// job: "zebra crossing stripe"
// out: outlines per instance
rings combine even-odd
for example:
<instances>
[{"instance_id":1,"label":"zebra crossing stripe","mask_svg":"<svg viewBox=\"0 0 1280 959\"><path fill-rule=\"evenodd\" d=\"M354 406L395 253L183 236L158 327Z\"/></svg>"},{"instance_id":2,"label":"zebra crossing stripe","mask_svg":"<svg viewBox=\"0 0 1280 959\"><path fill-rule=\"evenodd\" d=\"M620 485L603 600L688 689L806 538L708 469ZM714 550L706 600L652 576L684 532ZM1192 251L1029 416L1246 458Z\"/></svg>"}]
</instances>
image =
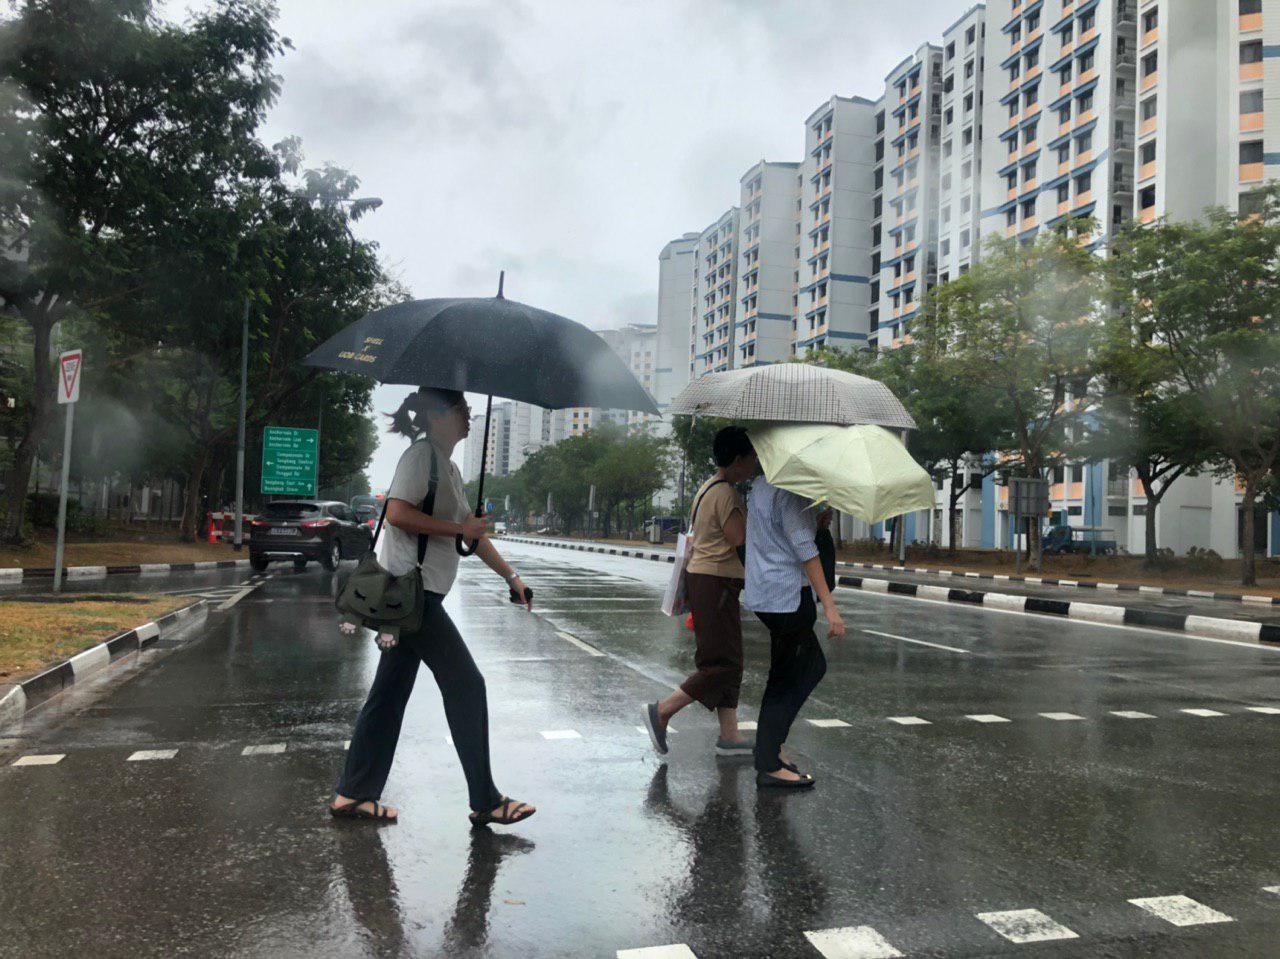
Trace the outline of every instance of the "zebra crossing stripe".
<instances>
[{"instance_id":1,"label":"zebra crossing stripe","mask_svg":"<svg viewBox=\"0 0 1280 959\"><path fill-rule=\"evenodd\" d=\"M241 756L264 755L271 755L284 753L286 749L286 744L282 743L271 744L253 745L244 747L241 752Z\"/></svg>"},{"instance_id":2,"label":"zebra crossing stripe","mask_svg":"<svg viewBox=\"0 0 1280 959\"><path fill-rule=\"evenodd\" d=\"M674 945L658 946L624 950L617 950L616 955L617 959L697 959L697 957L686 944L675 944Z\"/></svg>"},{"instance_id":3,"label":"zebra crossing stripe","mask_svg":"<svg viewBox=\"0 0 1280 959\"><path fill-rule=\"evenodd\" d=\"M549 730L541 732L541 736L546 740L561 740L578 739L582 738L580 733L574 730Z\"/></svg>"},{"instance_id":4,"label":"zebra crossing stripe","mask_svg":"<svg viewBox=\"0 0 1280 959\"><path fill-rule=\"evenodd\" d=\"M1085 718L1075 714L1063 712L1043 712L1038 715L1044 718L1056 721L1081 721Z\"/></svg>"},{"instance_id":5,"label":"zebra crossing stripe","mask_svg":"<svg viewBox=\"0 0 1280 959\"><path fill-rule=\"evenodd\" d=\"M804 936L825 959L897 959L904 955L873 928L868 926L859 926L804 932Z\"/></svg>"},{"instance_id":6,"label":"zebra crossing stripe","mask_svg":"<svg viewBox=\"0 0 1280 959\"><path fill-rule=\"evenodd\" d=\"M979 723L1007 723L1012 721L996 714L972 714L965 717L966 718Z\"/></svg>"},{"instance_id":7,"label":"zebra crossing stripe","mask_svg":"<svg viewBox=\"0 0 1280 959\"><path fill-rule=\"evenodd\" d=\"M1233 922L1233 918L1215 910L1183 895L1131 899L1127 901L1175 926L1187 926L1216 923Z\"/></svg>"},{"instance_id":8,"label":"zebra crossing stripe","mask_svg":"<svg viewBox=\"0 0 1280 959\"><path fill-rule=\"evenodd\" d=\"M1079 938L1078 934L1057 922L1045 914L1035 909L1016 910L984 913L977 914L977 918L1009 941L1019 944Z\"/></svg>"},{"instance_id":9,"label":"zebra crossing stripe","mask_svg":"<svg viewBox=\"0 0 1280 959\"><path fill-rule=\"evenodd\" d=\"M807 722L812 725L819 728L848 728L851 724L839 719L808 719Z\"/></svg>"},{"instance_id":10,"label":"zebra crossing stripe","mask_svg":"<svg viewBox=\"0 0 1280 959\"><path fill-rule=\"evenodd\" d=\"M917 716L898 716L894 717L888 717L888 721L901 725L928 725L933 724L929 721Z\"/></svg>"}]
</instances>

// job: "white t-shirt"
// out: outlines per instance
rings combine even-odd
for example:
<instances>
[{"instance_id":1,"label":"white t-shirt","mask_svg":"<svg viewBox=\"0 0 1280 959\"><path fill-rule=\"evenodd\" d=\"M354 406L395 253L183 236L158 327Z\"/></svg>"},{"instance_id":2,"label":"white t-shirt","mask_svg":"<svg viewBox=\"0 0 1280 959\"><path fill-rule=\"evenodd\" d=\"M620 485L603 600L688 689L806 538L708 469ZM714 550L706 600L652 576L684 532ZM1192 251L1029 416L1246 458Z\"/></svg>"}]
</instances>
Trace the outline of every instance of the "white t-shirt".
<instances>
[{"instance_id":1,"label":"white t-shirt","mask_svg":"<svg viewBox=\"0 0 1280 959\"><path fill-rule=\"evenodd\" d=\"M426 439L418 439L401 455L387 496L406 501L420 510L429 488L432 444ZM436 447L438 486L432 515L438 519L460 522L471 513L459 469L443 451ZM454 536L428 536L427 550L421 569L424 589L445 595L453 585L460 557L456 550ZM402 575L417 564L418 536L384 523L376 548L378 562L393 575Z\"/></svg>"}]
</instances>

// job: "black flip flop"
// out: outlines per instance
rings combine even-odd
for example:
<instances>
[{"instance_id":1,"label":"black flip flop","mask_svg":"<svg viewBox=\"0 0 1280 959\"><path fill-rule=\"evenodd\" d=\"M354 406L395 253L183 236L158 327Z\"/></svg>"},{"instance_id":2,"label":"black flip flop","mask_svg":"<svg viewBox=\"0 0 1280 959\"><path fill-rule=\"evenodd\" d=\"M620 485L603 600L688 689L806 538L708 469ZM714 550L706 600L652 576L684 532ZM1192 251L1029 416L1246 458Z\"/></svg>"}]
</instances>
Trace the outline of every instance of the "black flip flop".
<instances>
[{"instance_id":1,"label":"black flip flop","mask_svg":"<svg viewBox=\"0 0 1280 959\"><path fill-rule=\"evenodd\" d=\"M526 803L513 800L508 797L502 797L500 811L496 816L492 811L478 812L472 812L469 817L473 827L478 828L492 824L503 825L513 825L530 817L537 811Z\"/></svg>"},{"instance_id":2,"label":"black flip flop","mask_svg":"<svg viewBox=\"0 0 1280 959\"><path fill-rule=\"evenodd\" d=\"M332 817L342 819L364 819L389 824L398 822L398 815L392 815L390 809L375 801L369 800L354 800L347 803L335 806L330 804L328 808ZM373 812L359 808L367 802L372 802Z\"/></svg>"}]
</instances>

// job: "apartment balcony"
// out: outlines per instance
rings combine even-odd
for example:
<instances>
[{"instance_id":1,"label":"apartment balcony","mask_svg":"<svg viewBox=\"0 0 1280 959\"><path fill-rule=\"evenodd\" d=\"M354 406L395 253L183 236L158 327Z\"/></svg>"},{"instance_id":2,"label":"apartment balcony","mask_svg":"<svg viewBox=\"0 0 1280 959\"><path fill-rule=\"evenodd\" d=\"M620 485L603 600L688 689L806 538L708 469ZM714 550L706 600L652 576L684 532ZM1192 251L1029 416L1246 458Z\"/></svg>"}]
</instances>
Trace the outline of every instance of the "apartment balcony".
<instances>
[{"instance_id":1,"label":"apartment balcony","mask_svg":"<svg viewBox=\"0 0 1280 959\"><path fill-rule=\"evenodd\" d=\"M1264 176L1264 163L1251 163L1249 164L1240 164L1240 183L1253 183L1261 181Z\"/></svg>"},{"instance_id":2,"label":"apartment balcony","mask_svg":"<svg viewBox=\"0 0 1280 959\"><path fill-rule=\"evenodd\" d=\"M1005 229L1005 234L1006 238L1012 238L1016 236L1019 229L1017 223L1008 224Z\"/></svg>"},{"instance_id":3,"label":"apartment balcony","mask_svg":"<svg viewBox=\"0 0 1280 959\"><path fill-rule=\"evenodd\" d=\"M1019 191L1017 187L1013 187L1007 191L1007 200L1010 201L1016 200L1019 194Z\"/></svg>"},{"instance_id":4,"label":"apartment balcony","mask_svg":"<svg viewBox=\"0 0 1280 959\"><path fill-rule=\"evenodd\" d=\"M1097 115L1093 109L1089 109L1079 114L1075 122L1075 127L1080 128L1095 120Z\"/></svg>"},{"instance_id":5,"label":"apartment balcony","mask_svg":"<svg viewBox=\"0 0 1280 959\"><path fill-rule=\"evenodd\" d=\"M1263 30L1263 20L1261 12L1253 14L1247 14L1239 16L1239 32L1244 33L1259 31Z\"/></svg>"},{"instance_id":6,"label":"apartment balcony","mask_svg":"<svg viewBox=\"0 0 1280 959\"><path fill-rule=\"evenodd\" d=\"M1063 0L1062 9L1062 13L1064 16L1074 11L1075 4L1076 0Z\"/></svg>"},{"instance_id":7,"label":"apartment balcony","mask_svg":"<svg viewBox=\"0 0 1280 959\"><path fill-rule=\"evenodd\" d=\"M1010 55L1019 52L1023 46L1023 40L1020 38L1012 42L1010 46Z\"/></svg>"},{"instance_id":8,"label":"apartment balcony","mask_svg":"<svg viewBox=\"0 0 1280 959\"><path fill-rule=\"evenodd\" d=\"M1021 231L1026 231L1031 229L1035 229L1038 225L1038 219L1034 214L1024 219L1021 225Z\"/></svg>"},{"instance_id":9,"label":"apartment balcony","mask_svg":"<svg viewBox=\"0 0 1280 959\"><path fill-rule=\"evenodd\" d=\"M908 159L914 159L920 155L920 149L918 146L911 149L908 153Z\"/></svg>"},{"instance_id":10,"label":"apartment balcony","mask_svg":"<svg viewBox=\"0 0 1280 959\"><path fill-rule=\"evenodd\" d=\"M1038 187L1038 178L1033 178L1024 182L1021 188L1023 194L1034 192Z\"/></svg>"},{"instance_id":11,"label":"apartment balcony","mask_svg":"<svg viewBox=\"0 0 1280 959\"><path fill-rule=\"evenodd\" d=\"M1038 27L1027 34L1024 42L1029 45L1041 37L1043 34L1042 28Z\"/></svg>"},{"instance_id":12,"label":"apartment balcony","mask_svg":"<svg viewBox=\"0 0 1280 959\"><path fill-rule=\"evenodd\" d=\"M1022 81L1024 85L1032 80L1033 80L1041 75L1042 70L1040 66L1036 65L1028 69L1025 74Z\"/></svg>"},{"instance_id":13,"label":"apartment balcony","mask_svg":"<svg viewBox=\"0 0 1280 959\"><path fill-rule=\"evenodd\" d=\"M1057 204L1057 216L1063 216L1069 213L1070 207L1070 201L1064 201Z\"/></svg>"},{"instance_id":14,"label":"apartment balcony","mask_svg":"<svg viewBox=\"0 0 1280 959\"><path fill-rule=\"evenodd\" d=\"M1155 178L1157 171L1157 165L1155 161L1143 164L1139 166L1137 179L1140 183Z\"/></svg>"},{"instance_id":15,"label":"apartment balcony","mask_svg":"<svg viewBox=\"0 0 1280 959\"><path fill-rule=\"evenodd\" d=\"M1076 46L1076 43L1073 37L1073 39L1066 41L1061 45L1060 52L1060 57L1064 57L1073 52Z\"/></svg>"},{"instance_id":16,"label":"apartment balcony","mask_svg":"<svg viewBox=\"0 0 1280 959\"><path fill-rule=\"evenodd\" d=\"M1158 69L1140 80L1140 92L1146 92L1152 89L1158 84L1159 78L1159 72Z\"/></svg>"},{"instance_id":17,"label":"apartment balcony","mask_svg":"<svg viewBox=\"0 0 1280 959\"><path fill-rule=\"evenodd\" d=\"M1082 46L1087 44L1098 37L1098 28L1095 26L1083 32L1078 39L1078 44Z\"/></svg>"},{"instance_id":18,"label":"apartment balcony","mask_svg":"<svg viewBox=\"0 0 1280 959\"><path fill-rule=\"evenodd\" d=\"M1140 46L1143 50L1158 41L1160 32L1158 27L1143 34L1140 42Z\"/></svg>"},{"instance_id":19,"label":"apartment balcony","mask_svg":"<svg viewBox=\"0 0 1280 959\"><path fill-rule=\"evenodd\" d=\"M1083 72L1076 80L1077 86L1082 86L1092 81L1099 75L1096 67Z\"/></svg>"},{"instance_id":20,"label":"apartment balcony","mask_svg":"<svg viewBox=\"0 0 1280 959\"><path fill-rule=\"evenodd\" d=\"M1264 113L1260 112L1254 113L1242 114L1240 118L1240 128L1241 132L1258 132L1263 130L1265 117Z\"/></svg>"},{"instance_id":21,"label":"apartment balcony","mask_svg":"<svg viewBox=\"0 0 1280 959\"><path fill-rule=\"evenodd\" d=\"M1264 66L1262 62L1256 63L1241 63L1239 70L1239 77L1241 81L1246 82L1258 81L1263 79L1264 71Z\"/></svg>"},{"instance_id":22,"label":"apartment balcony","mask_svg":"<svg viewBox=\"0 0 1280 959\"><path fill-rule=\"evenodd\" d=\"M1069 119L1068 121L1059 125L1058 136L1064 136L1071 132L1073 125Z\"/></svg>"},{"instance_id":23,"label":"apartment balcony","mask_svg":"<svg viewBox=\"0 0 1280 959\"><path fill-rule=\"evenodd\" d=\"M1145 137L1151 135L1157 130L1157 117L1152 117L1141 122L1139 126L1139 137Z\"/></svg>"},{"instance_id":24,"label":"apartment balcony","mask_svg":"<svg viewBox=\"0 0 1280 959\"><path fill-rule=\"evenodd\" d=\"M1141 224L1146 225L1155 221L1156 217L1156 209L1154 205L1153 206L1140 210L1138 219Z\"/></svg>"},{"instance_id":25,"label":"apartment balcony","mask_svg":"<svg viewBox=\"0 0 1280 959\"><path fill-rule=\"evenodd\" d=\"M907 129L910 130L915 128L919 126L921 122L922 117L918 115L908 123Z\"/></svg>"},{"instance_id":26,"label":"apartment balcony","mask_svg":"<svg viewBox=\"0 0 1280 959\"><path fill-rule=\"evenodd\" d=\"M1061 84L1061 93L1064 95L1070 93L1074 87L1074 82L1071 80L1067 80Z\"/></svg>"},{"instance_id":27,"label":"apartment balcony","mask_svg":"<svg viewBox=\"0 0 1280 959\"><path fill-rule=\"evenodd\" d=\"M1078 209L1087 205L1093 202L1094 198L1091 189L1078 194L1075 199L1074 207Z\"/></svg>"},{"instance_id":28,"label":"apartment balcony","mask_svg":"<svg viewBox=\"0 0 1280 959\"><path fill-rule=\"evenodd\" d=\"M902 285L909 285L915 282L916 278L916 271L911 271L903 276L902 281Z\"/></svg>"},{"instance_id":29,"label":"apartment balcony","mask_svg":"<svg viewBox=\"0 0 1280 959\"><path fill-rule=\"evenodd\" d=\"M1074 163L1074 167L1079 167L1092 161L1093 157L1093 150L1087 150L1077 154Z\"/></svg>"},{"instance_id":30,"label":"apartment balcony","mask_svg":"<svg viewBox=\"0 0 1280 959\"><path fill-rule=\"evenodd\" d=\"M1015 112L1009 119L1008 125L1007 129L1013 129L1020 123L1021 117L1020 113Z\"/></svg>"}]
</instances>

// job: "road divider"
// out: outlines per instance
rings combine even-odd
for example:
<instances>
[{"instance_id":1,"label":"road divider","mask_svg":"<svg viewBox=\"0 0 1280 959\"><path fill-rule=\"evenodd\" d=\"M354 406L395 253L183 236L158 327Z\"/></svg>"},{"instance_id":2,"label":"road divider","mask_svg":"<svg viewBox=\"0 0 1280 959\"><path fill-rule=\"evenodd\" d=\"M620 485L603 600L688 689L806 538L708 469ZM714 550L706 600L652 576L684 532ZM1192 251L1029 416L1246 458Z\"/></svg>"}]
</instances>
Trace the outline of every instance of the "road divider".
<instances>
[{"instance_id":1,"label":"road divider","mask_svg":"<svg viewBox=\"0 0 1280 959\"><path fill-rule=\"evenodd\" d=\"M63 572L67 580L89 580L105 578L110 575L141 575L145 576L168 575L173 573L248 567L250 562L247 558L238 560L210 561L164 564L139 564L67 567ZM0 583L19 583L32 580L51 579L54 572L53 568L0 568Z\"/></svg>"}]
</instances>

